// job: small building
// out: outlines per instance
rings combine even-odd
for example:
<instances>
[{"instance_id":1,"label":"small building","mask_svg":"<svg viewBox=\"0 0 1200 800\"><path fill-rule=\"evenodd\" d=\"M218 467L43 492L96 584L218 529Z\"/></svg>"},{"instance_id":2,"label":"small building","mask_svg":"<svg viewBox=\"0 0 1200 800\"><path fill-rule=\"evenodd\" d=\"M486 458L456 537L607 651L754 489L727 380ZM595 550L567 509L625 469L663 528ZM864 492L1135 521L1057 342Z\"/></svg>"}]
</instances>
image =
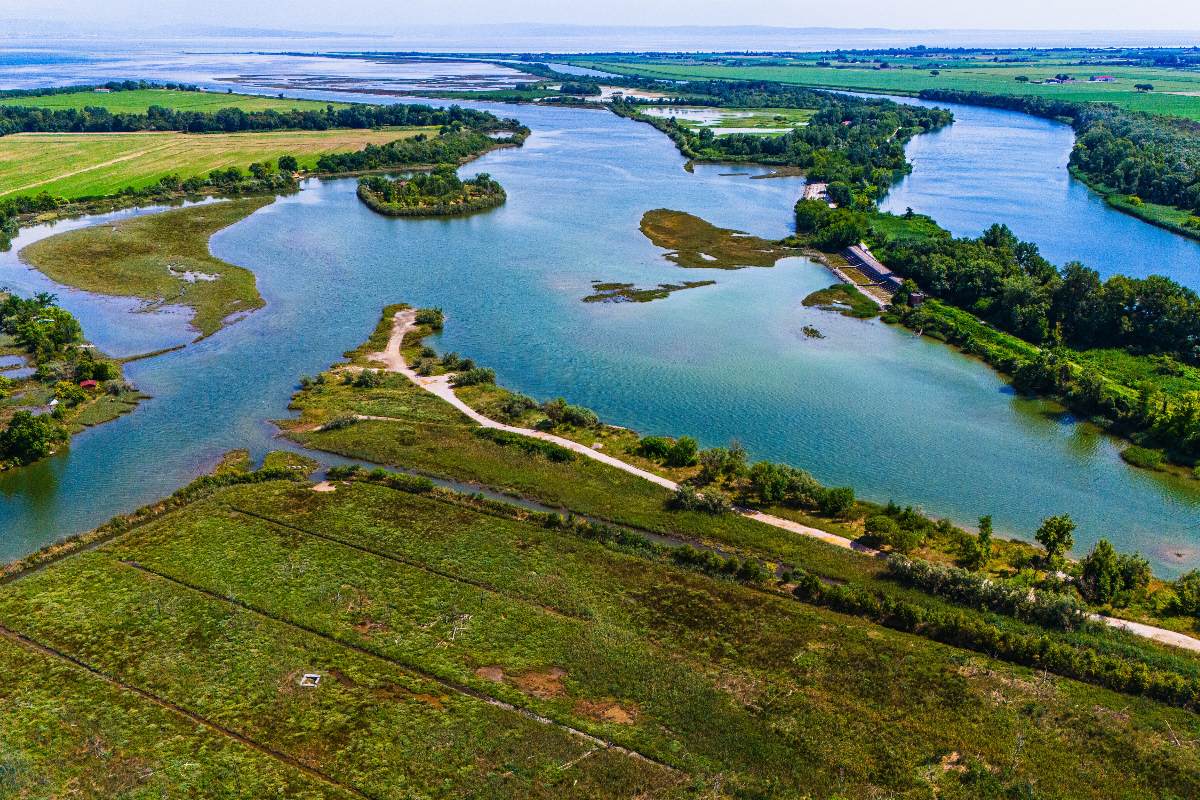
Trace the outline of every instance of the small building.
<instances>
[{"instance_id":1,"label":"small building","mask_svg":"<svg viewBox=\"0 0 1200 800\"><path fill-rule=\"evenodd\" d=\"M98 87L92 90L96 93L111 93L111 89L104 87Z\"/></svg>"},{"instance_id":2,"label":"small building","mask_svg":"<svg viewBox=\"0 0 1200 800\"><path fill-rule=\"evenodd\" d=\"M924 292L918 291L910 292L909 299L909 306L915 308L923 304L927 298L927 296Z\"/></svg>"},{"instance_id":3,"label":"small building","mask_svg":"<svg viewBox=\"0 0 1200 800\"><path fill-rule=\"evenodd\" d=\"M98 387L98 382L93 379L88 379L79 382L79 387L86 389L92 389Z\"/></svg>"},{"instance_id":4,"label":"small building","mask_svg":"<svg viewBox=\"0 0 1200 800\"><path fill-rule=\"evenodd\" d=\"M1098 76L1091 76L1088 81L1095 82L1099 82L1110 83L1115 82L1115 77L1108 75L1102 75Z\"/></svg>"}]
</instances>

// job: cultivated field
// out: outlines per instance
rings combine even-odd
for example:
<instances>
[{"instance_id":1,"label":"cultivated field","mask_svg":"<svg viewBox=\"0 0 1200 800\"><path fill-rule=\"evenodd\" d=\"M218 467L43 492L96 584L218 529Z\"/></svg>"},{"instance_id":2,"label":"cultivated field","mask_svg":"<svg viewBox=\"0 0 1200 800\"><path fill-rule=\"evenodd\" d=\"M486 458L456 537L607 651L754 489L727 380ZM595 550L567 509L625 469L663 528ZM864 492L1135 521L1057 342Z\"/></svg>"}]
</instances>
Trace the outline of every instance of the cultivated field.
<instances>
[{"instance_id":1,"label":"cultivated field","mask_svg":"<svg viewBox=\"0 0 1200 800\"><path fill-rule=\"evenodd\" d=\"M86 91L41 96L0 98L0 105L35 107L53 109L81 109L87 107L105 108L115 113L145 113L149 106L158 106L180 111L212 112L220 109L234 107L247 111L307 109L323 109L327 106L343 107L348 104L307 100L236 94L160 89L104 92Z\"/></svg>"},{"instance_id":2,"label":"cultivated field","mask_svg":"<svg viewBox=\"0 0 1200 800\"><path fill-rule=\"evenodd\" d=\"M178 175L181 179L207 175L211 170L235 166L245 169L252 162L275 159L287 153L296 156L302 168L311 168L322 153L358 151L369 144L382 144L431 130L416 127L372 130L286 131L221 134L191 134L172 132L97 134L73 133L21 134L0 137L0 196L46 192L71 199L109 195L128 187L139 189L154 184L167 175Z\"/></svg>"},{"instance_id":3,"label":"cultivated field","mask_svg":"<svg viewBox=\"0 0 1200 800\"><path fill-rule=\"evenodd\" d=\"M677 79L692 78L714 78L775 81L790 84L904 94L914 94L925 89L952 89L1007 94L1036 95L1066 100L1111 102L1128 109L1200 119L1200 73L1135 67L1082 66L1050 62L1027 64L986 65L982 63L938 68L938 76L923 68L876 69L871 66L822 67L800 61L781 65L729 65L705 62L687 63L633 60L629 61L578 61L579 65L631 75ZM1064 72L1078 79L1074 83L1054 84L1037 83ZM1087 79L1093 75L1110 75L1115 82L1092 82ZM1140 83L1153 84L1154 92L1140 92L1133 87ZM1030 82L1017 82L1016 76L1028 77Z\"/></svg>"}]
</instances>

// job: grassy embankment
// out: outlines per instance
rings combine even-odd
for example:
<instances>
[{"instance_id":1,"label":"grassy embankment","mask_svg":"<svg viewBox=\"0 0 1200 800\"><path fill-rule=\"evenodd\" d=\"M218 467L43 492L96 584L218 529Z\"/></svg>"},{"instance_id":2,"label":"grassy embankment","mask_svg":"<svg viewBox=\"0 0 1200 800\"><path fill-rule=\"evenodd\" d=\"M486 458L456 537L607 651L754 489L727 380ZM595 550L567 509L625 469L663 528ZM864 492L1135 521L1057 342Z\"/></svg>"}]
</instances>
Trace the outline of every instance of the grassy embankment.
<instances>
[{"instance_id":1,"label":"grassy embankment","mask_svg":"<svg viewBox=\"0 0 1200 800\"><path fill-rule=\"evenodd\" d=\"M251 311L264 305L251 272L213 257L207 247L212 234L246 217L274 200L270 197L253 197L189 207L86 228L43 239L21 250L21 258L53 280L91 292L142 298L152 303L189 306L196 312L192 322L202 338L218 331L231 315Z\"/></svg>"},{"instance_id":2,"label":"grassy embankment","mask_svg":"<svg viewBox=\"0 0 1200 800\"><path fill-rule=\"evenodd\" d=\"M0 717L2 777L13 791L109 798L118 792L243 797L455 797L692 797L749 796L1002 798L1176 797L1200 791L1195 717L1187 712L1014 666L795 601L767 587L742 586L541 524L514 508L478 508L466 497L440 491L421 496L366 482L338 483L330 493L293 479L239 484L232 463L221 479L114 528L116 539L0 585L0 661L11 674L0 693L11 713ZM321 676L316 687L299 685L306 673Z\"/></svg>"},{"instance_id":3,"label":"grassy embankment","mask_svg":"<svg viewBox=\"0 0 1200 800\"><path fill-rule=\"evenodd\" d=\"M1164 68L1089 65L1049 58L1037 63L941 63L936 76L928 69L889 56L886 60L895 67L877 70L878 61L867 59L867 63L818 66L819 54L795 59L771 59L771 64L755 63L755 58L699 57L668 61L645 58L592 60L572 58L572 64L634 76L676 80L697 79L757 80L814 87L913 95L925 89L952 89L1000 94L1031 95L1081 102L1109 102L1130 110L1200 119L1200 76L1193 72ZM1056 84L1036 83L1053 77L1062 72L1078 78L1074 83ZM1091 75L1110 75L1117 79L1111 83L1087 81ZM1150 83L1156 88L1150 93L1134 89L1137 83ZM923 59L923 64L938 58L933 54ZM1018 75L1029 78L1029 82L1017 82Z\"/></svg>"}]
</instances>

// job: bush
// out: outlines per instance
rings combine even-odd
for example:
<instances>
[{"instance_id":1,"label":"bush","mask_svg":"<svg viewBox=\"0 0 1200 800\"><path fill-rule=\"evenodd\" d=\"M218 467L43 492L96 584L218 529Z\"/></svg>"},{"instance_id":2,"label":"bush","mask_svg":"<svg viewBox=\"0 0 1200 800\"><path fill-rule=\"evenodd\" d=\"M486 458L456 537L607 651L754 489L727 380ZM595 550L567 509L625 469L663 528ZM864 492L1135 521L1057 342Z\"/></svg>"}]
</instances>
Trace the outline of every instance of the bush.
<instances>
[{"instance_id":1,"label":"bush","mask_svg":"<svg viewBox=\"0 0 1200 800\"><path fill-rule=\"evenodd\" d=\"M684 436L676 440L666 455L664 462L669 467L685 467L695 465L699 448L696 440L688 436Z\"/></svg>"},{"instance_id":2,"label":"bush","mask_svg":"<svg viewBox=\"0 0 1200 800\"><path fill-rule=\"evenodd\" d=\"M694 487L685 484L680 486L666 503L669 509L683 511L695 511L715 515L728 513L732 511L732 507L728 499L719 492L711 491L701 494Z\"/></svg>"},{"instance_id":3,"label":"bush","mask_svg":"<svg viewBox=\"0 0 1200 800\"><path fill-rule=\"evenodd\" d=\"M641 439L638 444L636 450L637 454L648 459L656 461L661 461L665 460L674 443L670 438L659 436L649 436Z\"/></svg>"},{"instance_id":4,"label":"bush","mask_svg":"<svg viewBox=\"0 0 1200 800\"><path fill-rule=\"evenodd\" d=\"M822 514L834 517L844 516L853 508L855 500L854 490L849 487L836 487L823 490L817 494L817 505Z\"/></svg>"},{"instance_id":5,"label":"bush","mask_svg":"<svg viewBox=\"0 0 1200 800\"><path fill-rule=\"evenodd\" d=\"M595 427L599 425L599 419L595 412L581 406L568 404L562 397L543 403L542 408L552 426L564 425L585 428Z\"/></svg>"},{"instance_id":6,"label":"bush","mask_svg":"<svg viewBox=\"0 0 1200 800\"><path fill-rule=\"evenodd\" d=\"M521 419L525 414L538 408L538 404L531 398L525 395L517 393L509 393L498 404L499 415L506 420L513 421Z\"/></svg>"},{"instance_id":7,"label":"bush","mask_svg":"<svg viewBox=\"0 0 1200 800\"><path fill-rule=\"evenodd\" d=\"M473 368L462 372L455 373L451 378L450 385L455 388L483 384L495 384L495 372L490 368Z\"/></svg>"},{"instance_id":8,"label":"bush","mask_svg":"<svg viewBox=\"0 0 1200 800\"><path fill-rule=\"evenodd\" d=\"M573 461L577 455L569 449L558 444L527 436L506 431L490 428L478 427L473 430L474 436L491 441L502 446L512 446L532 455L539 455L555 462L566 462Z\"/></svg>"},{"instance_id":9,"label":"bush","mask_svg":"<svg viewBox=\"0 0 1200 800\"><path fill-rule=\"evenodd\" d=\"M360 421L358 417L351 415L347 415L337 417L321 426L321 430L325 431L340 430L348 428L356 424Z\"/></svg>"},{"instance_id":10,"label":"bush","mask_svg":"<svg viewBox=\"0 0 1200 800\"><path fill-rule=\"evenodd\" d=\"M742 582L761 583L771 578L771 572L759 562L751 558L740 559L736 556L723 557L714 551L698 549L687 544L671 551L672 560L678 565L688 567L718 577L728 577Z\"/></svg>"},{"instance_id":11,"label":"bush","mask_svg":"<svg viewBox=\"0 0 1200 800\"><path fill-rule=\"evenodd\" d=\"M1177 613L1200 617L1200 571L1192 570L1180 577L1172 585L1174 597L1168 609L1173 613Z\"/></svg>"},{"instance_id":12,"label":"bush","mask_svg":"<svg viewBox=\"0 0 1200 800\"><path fill-rule=\"evenodd\" d=\"M823 491L819 484L808 472L785 465L768 462L758 462L749 469L747 491L762 504L767 505L778 503L793 507L808 508L816 508L818 495Z\"/></svg>"},{"instance_id":13,"label":"bush","mask_svg":"<svg viewBox=\"0 0 1200 800\"><path fill-rule=\"evenodd\" d=\"M383 385L384 380L382 375L379 370L369 369L362 369L355 378L352 385L358 388L368 388L366 389L378 388Z\"/></svg>"},{"instance_id":14,"label":"bush","mask_svg":"<svg viewBox=\"0 0 1200 800\"><path fill-rule=\"evenodd\" d=\"M13 461L19 464L27 464L49 455L56 443L65 442L68 438L67 431L63 426L47 416L38 416L23 410L15 413L4 430L0 434L0 459Z\"/></svg>"},{"instance_id":15,"label":"bush","mask_svg":"<svg viewBox=\"0 0 1200 800\"><path fill-rule=\"evenodd\" d=\"M899 556L890 556L887 563L889 576L902 583L962 605L1003 614L1054 629L1073 630L1083 625L1086 620L1086 609L1071 595L1035 590L990 579L960 568Z\"/></svg>"},{"instance_id":16,"label":"bush","mask_svg":"<svg viewBox=\"0 0 1200 800\"><path fill-rule=\"evenodd\" d=\"M422 308L415 311L415 322L419 325L426 325L436 330L441 330L444 325L444 314L441 308Z\"/></svg>"}]
</instances>

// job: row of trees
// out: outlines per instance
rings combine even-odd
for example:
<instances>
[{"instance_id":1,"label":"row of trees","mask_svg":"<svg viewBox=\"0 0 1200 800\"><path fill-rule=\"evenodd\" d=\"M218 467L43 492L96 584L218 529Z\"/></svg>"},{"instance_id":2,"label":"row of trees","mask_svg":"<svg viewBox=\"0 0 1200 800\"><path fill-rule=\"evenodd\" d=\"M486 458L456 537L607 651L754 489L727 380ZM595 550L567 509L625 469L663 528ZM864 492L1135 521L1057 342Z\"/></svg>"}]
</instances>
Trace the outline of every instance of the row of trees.
<instances>
[{"instance_id":1,"label":"row of trees","mask_svg":"<svg viewBox=\"0 0 1200 800\"><path fill-rule=\"evenodd\" d=\"M1004 108L1044 117L1070 121L1077 135L1070 162L1089 179L1112 189L1147 201L1174 206L1200 215L1200 123L1182 118L1127 111L1110 104L1074 102L1034 96L1012 96L948 90L925 90L920 95L926 99Z\"/></svg>"},{"instance_id":2,"label":"row of trees","mask_svg":"<svg viewBox=\"0 0 1200 800\"><path fill-rule=\"evenodd\" d=\"M362 150L347 153L325 154L317 160L317 169L322 172L332 173L376 170L390 167L429 164L453 164L476 156L497 145L497 140L481 132L470 130L451 130L437 136L431 137L421 134L382 145L369 144ZM528 130L523 129L502 142L520 144Z\"/></svg>"},{"instance_id":3,"label":"row of trees","mask_svg":"<svg viewBox=\"0 0 1200 800\"><path fill-rule=\"evenodd\" d=\"M343 128L361 129L388 126L456 126L485 131L517 128L515 120L502 120L489 112L453 106L441 108L424 105L395 104L385 105L354 104L340 108L329 105L322 109L305 109L248 111L234 107L208 111L177 110L155 105L149 107L145 113L115 113L105 108L89 106L81 109L54 109L22 105L0 106L0 135L24 132L97 132L178 131L197 133L286 130L325 130Z\"/></svg>"}]
</instances>

